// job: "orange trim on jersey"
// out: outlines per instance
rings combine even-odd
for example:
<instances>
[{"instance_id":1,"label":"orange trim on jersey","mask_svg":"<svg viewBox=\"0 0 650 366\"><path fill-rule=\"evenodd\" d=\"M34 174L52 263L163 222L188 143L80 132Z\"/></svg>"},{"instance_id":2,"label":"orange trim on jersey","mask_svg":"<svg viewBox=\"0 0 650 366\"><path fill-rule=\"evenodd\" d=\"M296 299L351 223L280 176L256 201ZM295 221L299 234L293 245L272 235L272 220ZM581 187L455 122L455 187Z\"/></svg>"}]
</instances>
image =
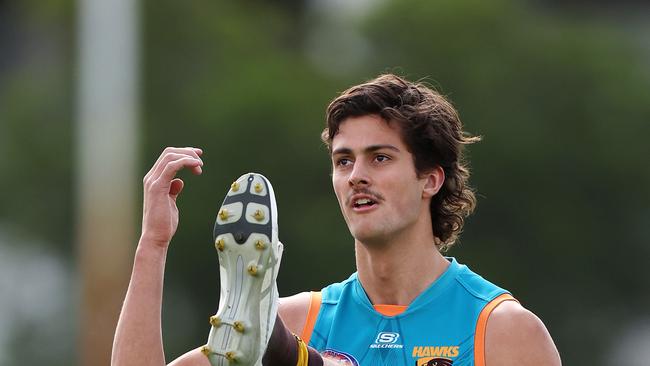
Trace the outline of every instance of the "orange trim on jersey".
<instances>
[{"instance_id":1,"label":"orange trim on jersey","mask_svg":"<svg viewBox=\"0 0 650 366\"><path fill-rule=\"evenodd\" d=\"M321 304L322 298L321 292L315 292L311 291L310 294L310 303L306 319L305 325L301 334L301 338L305 344L309 344L310 340L319 312Z\"/></svg>"},{"instance_id":2,"label":"orange trim on jersey","mask_svg":"<svg viewBox=\"0 0 650 366\"><path fill-rule=\"evenodd\" d=\"M518 301L511 295L506 293L497 297L491 301L484 307L479 315L476 327L474 345L474 352L475 366L485 366L485 338L488 319L492 311L500 304L505 301Z\"/></svg>"},{"instance_id":3,"label":"orange trim on jersey","mask_svg":"<svg viewBox=\"0 0 650 366\"><path fill-rule=\"evenodd\" d=\"M394 316L398 315L402 313L407 309L407 305L373 305L374 309L381 314L385 316Z\"/></svg>"}]
</instances>

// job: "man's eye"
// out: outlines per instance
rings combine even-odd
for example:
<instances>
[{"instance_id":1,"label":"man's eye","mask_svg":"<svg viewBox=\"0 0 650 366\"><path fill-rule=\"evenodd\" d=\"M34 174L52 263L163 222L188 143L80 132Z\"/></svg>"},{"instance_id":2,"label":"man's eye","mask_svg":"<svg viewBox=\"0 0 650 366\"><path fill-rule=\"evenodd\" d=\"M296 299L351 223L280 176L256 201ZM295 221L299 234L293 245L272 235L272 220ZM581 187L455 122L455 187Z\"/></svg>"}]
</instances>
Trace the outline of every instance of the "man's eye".
<instances>
[{"instance_id":1,"label":"man's eye","mask_svg":"<svg viewBox=\"0 0 650 366\"><path fill-rule=\"evenodd\" d=\"M377 155L375 159L376 161L380 162L384 162L390 160L390 158L388 156L384 155Z\"/></svg>"},{"instance_id":2,"label":"man's eye","mask_svg":"<svg viewBox=\"0 0 650 366\"><path fill-rule=\"evenodd\" d=\"M351 164L351 160L346 158L341 158L336 160L336 165L339 166L346 166Z\"/></svg>"}]
</instances>

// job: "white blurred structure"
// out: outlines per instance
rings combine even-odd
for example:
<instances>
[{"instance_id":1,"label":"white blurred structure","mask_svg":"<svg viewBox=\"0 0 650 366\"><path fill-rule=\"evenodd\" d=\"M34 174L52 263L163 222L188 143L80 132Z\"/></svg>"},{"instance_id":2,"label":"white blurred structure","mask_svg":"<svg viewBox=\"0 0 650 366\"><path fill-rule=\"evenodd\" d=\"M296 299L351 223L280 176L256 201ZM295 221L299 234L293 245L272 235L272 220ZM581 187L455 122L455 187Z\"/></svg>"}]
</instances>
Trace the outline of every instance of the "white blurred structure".
<instances>
[{"instance_id":1,"label":"white blurred structure","mask_svg":"<svg viewBox=\"0 0 650 366\"><path fill-rule=\"evenodd\" d=\"M647 366L650 362L650 326L650 318L647 313L643 315L640 313L634 321L630 322L624 328L622 334L617 337L613 337L614 341L609 349L606 365L615 365L620 364L630 366Z\"/></svg>"},{"instance_id":2,"label":"white blurred structure","mask_svg":"<svg viewBox=\"0 0 650 366\"><path fill-rule=\"evenodd\" d=\"M382 4L384 0L311 0L307 2L310 22L309 30L305 37L304 50L306 56L311 62L316 67L322 72L329 75L353 74L364 68L367 63L372 59L372 49L370 43L361 33L358 24L370 13L372 9Z\"/></svg>"},{"instance_id":3,"label":"white blurred structure","mask_svg":"<svg viewBox=\"0 0 650 366\"><path fill-rule=\"evenodd\" d=\"M110 354L114 330L130 272L132 252L135 242L135 201L138 178L135 173L138 158L136 150L138 105L138 5L135 0L81 0L79 4L78 23L78 41L79 45L77 103L77 150L78 176L77 182L79 271L81 278L81 311L79 341L80 365L110 365Z\"/></svg>"},{"instance_id":4,"label":"white blurred structure","mask_svg":"<svg viewBox=\"0 0 650 366\"><path fill-rule=\"evenodd\" d=\"M47 250L48 246L31 238L20 237L7 232L0 225L0 295L0 350L0 365L37 364L41 363L62 364L72 352L73 328L70 320L76 309L71 297L72 289L72 275L65 263L55 252Z\"/></svg>"}]
</instances>

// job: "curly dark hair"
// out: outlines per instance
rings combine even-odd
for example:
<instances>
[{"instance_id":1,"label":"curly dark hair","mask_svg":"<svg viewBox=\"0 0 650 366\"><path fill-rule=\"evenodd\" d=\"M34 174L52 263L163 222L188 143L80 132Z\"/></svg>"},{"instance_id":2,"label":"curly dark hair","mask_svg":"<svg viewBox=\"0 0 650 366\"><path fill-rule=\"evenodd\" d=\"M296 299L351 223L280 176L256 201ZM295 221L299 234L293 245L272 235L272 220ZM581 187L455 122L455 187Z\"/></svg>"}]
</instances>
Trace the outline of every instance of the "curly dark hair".
<instances>
[{"instance_id":1,"label":"curly dark hair","mask_svg":"<svg viewBox=\"0 0 650 366\"><path fill-rule=\"evenodd\" d=\"M433 198L430 204L433 232L436 238L435 244L440 251L445 251L455 243L463 227L465 218L472 213L476 205L476 199L473 189L467 185L470 173L463 156L464 146L480 141L480 137L471 135L464 131L457 112L451 103L431 87L419 82L411 82L393 74L385 74L365 83L352 87L333 100L327 108L327 125L320 136L330 150L332 141L339 129L341 123L350 117L357 117L367 115L378 115L387 123L397 123L403 140L414 157L415 172L420 176L438 165L444 169L445 180L440 190Z\"/></svg>"}]
</instances>

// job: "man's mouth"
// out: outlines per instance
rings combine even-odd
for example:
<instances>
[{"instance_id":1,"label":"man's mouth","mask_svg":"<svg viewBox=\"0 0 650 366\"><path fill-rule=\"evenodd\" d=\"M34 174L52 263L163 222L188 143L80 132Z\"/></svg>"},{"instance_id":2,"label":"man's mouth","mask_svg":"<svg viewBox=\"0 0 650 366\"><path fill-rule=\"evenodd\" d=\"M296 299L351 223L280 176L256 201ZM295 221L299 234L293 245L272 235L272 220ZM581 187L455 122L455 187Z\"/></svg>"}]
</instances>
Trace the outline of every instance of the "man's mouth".
<instances>
[{"instance_id":1,"label":"man's mouth","mask_svg":"<svg viewBox=\"0 0 650 366\"><path fill-rule=\"evenodd\" d=\"M379 193L371 191L368 189L363 189L361 190L355 190L347 200L346 205L347 205L357 212L363 212L374 208L384 201L384 199Z\"/></svg>"},{"instance_id":2,"label":"man's mouth","mask_svg":"<svg viewBox=\"0 0 650 366\"><path fill-rule=\"evenodd\" d=\"M375 200L368 198L358 198L360 199L355 199L353 202L353 207L356 208L363 208L375 206L377 202Z\"/></svg>"}]
</instances>

